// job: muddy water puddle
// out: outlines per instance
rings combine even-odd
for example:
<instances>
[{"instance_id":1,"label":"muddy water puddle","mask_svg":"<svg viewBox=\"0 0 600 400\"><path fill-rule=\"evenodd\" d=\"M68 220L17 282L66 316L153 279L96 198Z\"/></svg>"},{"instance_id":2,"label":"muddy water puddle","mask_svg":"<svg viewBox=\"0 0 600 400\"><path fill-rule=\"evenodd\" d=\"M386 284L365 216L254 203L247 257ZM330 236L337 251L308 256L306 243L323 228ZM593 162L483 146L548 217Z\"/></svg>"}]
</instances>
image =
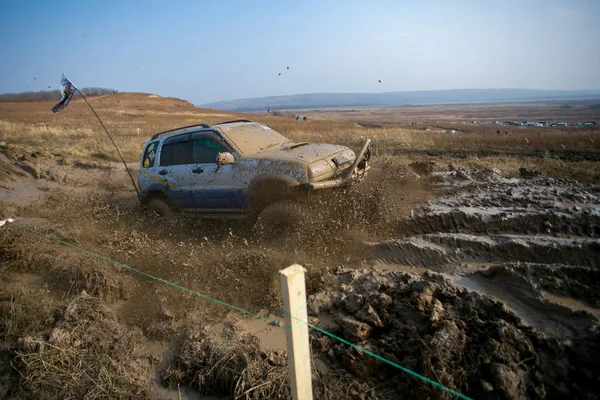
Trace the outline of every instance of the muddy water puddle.
<instances>
[{"instance_id":1,"label":"muddy water puddle","mask_svg":"<svg viewBox=\"0 0 600 400\"><path fill-rule=\"evenodd\" d=\"M569 308L575 311L585 311L600 317L600 309L589 306L582 301L570 297L560 296L555 295L544 291L542 291L542 296L549 301Z\"/></svg>"},{"instance_id":2,"label":"muddy water puddle","mask_svg":"<svg viewBox=\"0 0 600 400\"><path fill-rule=\"evenodd\" d=\"M257 318L244 320L243 325L244 329L258 338L260 343L260 348L264 351L286 350L286 333L283 327L284 320L272 314L264 319Z\"/></svg>"},{"instance_id":3,"label":"muddy water puddle","mask_svg":"<svg viewBox=\"0 0 600 400\"><path fill-rule=\"evenodd\" d=\"M548 334L566 337L575 337L580 330L574 327L584 325L583 320L592 323L590 316L585 314L581 315L573 314L574 310L586 311L594 315L599 316L598 310L593 309L574 299L551 296L545 296L541 298L535 293L532 288L525 285L505 281L501 279L490 279L478 273L463 277L456 277L450 279L454 284L487 296L501 302L512 311L526 323Z\"/></svg>"}]
</instances>

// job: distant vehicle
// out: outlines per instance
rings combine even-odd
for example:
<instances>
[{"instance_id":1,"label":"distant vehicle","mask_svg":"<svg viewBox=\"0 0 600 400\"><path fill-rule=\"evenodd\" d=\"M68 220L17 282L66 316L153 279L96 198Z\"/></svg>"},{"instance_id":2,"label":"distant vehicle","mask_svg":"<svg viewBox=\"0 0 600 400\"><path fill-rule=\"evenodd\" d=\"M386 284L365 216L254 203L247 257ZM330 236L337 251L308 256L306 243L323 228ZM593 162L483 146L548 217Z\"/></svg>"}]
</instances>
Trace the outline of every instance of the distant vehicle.
<instances>
[{"instance_id":1,"label":"distant vehicle","mask_svg":"<svg viewBox=\"0 0 600 400\"><path fill-rule=\"evenodd\" d=\"M564 122L556 122L550 125L552 127L567 127L567 124Z\"/></svg>"},{"instance_id":2,"label":"distant vehicle","mask_svg":"<svg viewBox=\"0 0 600 400\"><path fill-rule=\"evenodd\" d=\"M515 126L520 125L516 122L514 121L506 121L502 123L502 125L509 126Z\"/></svg>"},{"instance_id":3,"label":"distant vehicle","mask_svg":"<svg viewBox=\"0 0 600 400\"><path fill-rule=\"evenodd\" d=\"M519 125L522 126L529 126L529 122L527 121L522 121L524 122L520 122Z\"/></svg>"},{"instance_id":4,"label":"distant vehicle","mask_svg":"<svg viewBox=\"0 0 600 400\"><path fill-rule=\"evenodd\" d=\"M140 164L139 186L141 204L161 215L168 215L173 209L186 209L210 216L234 216L245 215L254 219L266 207L279 201L292 200L311 190L326 190L347 185L362 179L369 168L370 148L371 141L367 139L360 152L356 154L344 145L297 143L292 141L265 125L245 120L238 120L211 125L203 124L187 126L155 134L146 144Z\"/></svg>"},{"instance_id":5,"label":"distant vehicle","mask_svg":"<svg viewBox=\"0 0 600 400\"><path fill-rule=\"evenodd\" d=\"M538 124L543 127L547 127L548 126L548 122L546 121L539 121Z\"/></svg>"},{"instance_id":6,"label":"distant vehicle","mask_svg":"<svg viewBox=\"0 0 600 400\"><path fill-rule=\"evenodd\" d=\"M582 124L584 125L582 126L587 127L596 127L597 125L596 121L589 121Z\"/></svg>"},{"instance_id":7,"label":"distant vehicle","mask_svg":"<svg viewBox=\"0 0 600 400\"><path fill-rule=\"evenodd\" d=\"M579 122L575 122L573 125L572 123L572 126L581 127L583 126L581 122L577 121Z\"/></svg>"},{"instance_id":8,"label":"distant vehicle","mask_svg":"<svg viewBox=\"0 0 600 400\"><path fill-rule=\"evenodd\" d=\"M306 121L309 119L305 116L299 116L301 115L297 116L296 115L296 120L299 120Z\"/></svg>"}]
</instances>

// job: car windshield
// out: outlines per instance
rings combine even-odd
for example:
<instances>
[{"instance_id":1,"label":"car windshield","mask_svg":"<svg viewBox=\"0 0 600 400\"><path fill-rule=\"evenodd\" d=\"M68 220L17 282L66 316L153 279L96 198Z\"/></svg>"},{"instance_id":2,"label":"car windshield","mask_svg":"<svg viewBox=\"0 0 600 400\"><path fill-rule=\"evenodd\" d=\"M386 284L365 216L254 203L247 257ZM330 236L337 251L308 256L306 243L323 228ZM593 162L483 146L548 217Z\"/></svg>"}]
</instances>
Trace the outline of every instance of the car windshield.
<instances>
[{"instance_id":1,"label":"car windshield","mask_svg":"<svg viewBox=\"0 0 600 400\"><path fill-rule=\"evenodd\" d=\"M223 133L232 143L236 145L243 154L247 156L255 154L263 151L277 148L282 146L291 141L274 130L265 125L254 123L250 124L245 123L241 124L222 125L220 129Z\"/></svg>"}]
</instances>

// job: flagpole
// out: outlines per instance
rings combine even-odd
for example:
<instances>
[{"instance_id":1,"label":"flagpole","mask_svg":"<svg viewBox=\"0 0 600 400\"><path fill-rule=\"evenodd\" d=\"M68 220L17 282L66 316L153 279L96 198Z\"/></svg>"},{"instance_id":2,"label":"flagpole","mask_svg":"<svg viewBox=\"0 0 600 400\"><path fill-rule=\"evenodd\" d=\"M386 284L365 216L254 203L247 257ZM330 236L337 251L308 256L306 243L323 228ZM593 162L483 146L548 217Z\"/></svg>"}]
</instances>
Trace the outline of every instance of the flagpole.
<instances>
[{"instance_id":1,"label":"flagpole","mask_svg":"<svg viewBox=\"0 0 600 400\"><path fill-rule=\"evenodd\" d=\"M81 96L90 108L100 123L103 128L110 139L118 154L130 178L139 200L140 194L136 184L130 171L117 146L115 142L107 129L96 112L86 98L76 86L75 89Z\"/></svg>"}]
</instances>

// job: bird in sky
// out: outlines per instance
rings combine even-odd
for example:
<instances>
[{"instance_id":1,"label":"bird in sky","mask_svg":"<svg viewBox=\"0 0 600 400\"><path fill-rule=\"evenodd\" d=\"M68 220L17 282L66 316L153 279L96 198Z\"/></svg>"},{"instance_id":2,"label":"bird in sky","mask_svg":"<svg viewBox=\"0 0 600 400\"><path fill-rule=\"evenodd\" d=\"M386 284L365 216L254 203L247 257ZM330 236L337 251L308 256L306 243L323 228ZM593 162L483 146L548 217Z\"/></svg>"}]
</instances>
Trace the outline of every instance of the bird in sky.
<instances>
[{"instance_id":1,"label":"bird in sky","mask_svg":"<svg viewBox=\"0 0 600 400\"><path fill-rule=\"evenodd\" d=\"M279 73L278 76L279 76L283 73Z\"/></svg>"},{"instance_id":2,"label":"bird in sky","mask_svg":"<svg viewBox=\"0 0 600 400\"><path fill-rule=\"evenodd\" d=\"M291 67L287 66L287 70L291 69L289 68Z\"/></svg>"},{"instance_id":3,"label":"bird in sky","mask_svg":"<svg viewBox=\"0 0 600 400\"><path fill-rule=\"evenodd\" d=\"M35 80L36 80L36 77L32 78Z\"/></svg>"},{"instance_id":4,"label":"bird in sky","mask_svg":"<svg viewBox=\"0 0 600 400\"><path fill-rule=\"evenodd\" d=\"M137 70L139 66L136 66L135 69Z\"/></svg>"},{"instance_id":5,"label":"bird in sky","mask_svg":"<svg viewBox=\"0 0 600 400\"><path fill-rule=\"evenodd\" d=\"M51 88L51 86L49 84L47 88Z\"/></svg>"},{"instance_id":6,"label":"bird in sky","mask_svg":"<svg viewBox=\"0 0 600 400\"><path fill-rule=\"evenodd\" d=\"M377 81L380 83L382 83L382 81L380 80Z\"/></svg>"}]
</instances>

